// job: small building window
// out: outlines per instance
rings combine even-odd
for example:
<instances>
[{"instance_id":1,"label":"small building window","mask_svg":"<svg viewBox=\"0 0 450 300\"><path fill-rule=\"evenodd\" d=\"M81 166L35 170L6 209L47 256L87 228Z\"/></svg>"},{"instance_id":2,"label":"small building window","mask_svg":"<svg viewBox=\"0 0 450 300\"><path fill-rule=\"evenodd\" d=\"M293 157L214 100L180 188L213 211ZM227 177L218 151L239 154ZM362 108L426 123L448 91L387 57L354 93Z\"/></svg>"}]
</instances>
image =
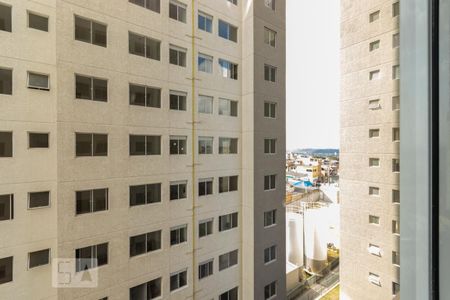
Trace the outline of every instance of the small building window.
<instances>
[{"instance_id":1,"label":"small building window","mask_svg":"<svg viewBox=\"0 0 450 300\"><path fill-rule=\"evenodd\" d=\"M130 207L135 206L156 203L161 203L161 183L152 183L154 184L135 185L129 187L130 197Z\"/></svg>"},{"instance_id":2,"label":"small building window","mask_svg":"<svg viewBox=\"0 0 450 300\"><path fill-rule=\"evenodd\" d=\"M238 214L237 212L229 214L220 216L219 217L219 232L226 231L237 227L238 225Z\"/></svg>"},{"instance_id":3,"label":"small building window","mask_svg":"<svg viewBox=\"0 0 450 300\"><path fill-rule=\"evenodd\" d=\"M172 246L177 245L182 243L187 242L187 224L179 226L175 227L174 227L170 229L170 245Z\"/></svg>"},{"instance_id":4,"label":"small building window","mask_svg":"<svg viewBox=\"0 0 450 300\"><path fill-rule=\"evenodd\" d=\"M231 267L238 264L238 250L233 250L233 251L223 254L219 256L219 271L221 271Z\"/></svg>"},{"instance_id":5,"label":"small building window","mask_svg":"<svg viewBox=\"0 0 450 300\"><path fill-rule=\"evenodd\" d=\"M198 184L199 196L204 196L213 194L213 179L211 178L207 178L209 179L200 179Z\"/></svg>"},{"instance_id":6,"label":"small building window","mask_svg":"<svg viewBox=\"0 0 450 300\"><path fill-rule=\"evenodd\" d=\"M212 33L212 29L213 17L205 13L199 11L198 14L198 27L199 29L207 32Z\"/></svg>"},{"instance_id":7,"label":"small building window","mask_svg":"<svg viewBox=\"0 0 450 300\"><path fill-rule=\"evenodd\" d=\"M277 282L275 281L269 284L264 287L264 296L266 300L268 299L272 299L272 298L276 297Z\"/></svg>"},{"instance_id":8,"label":"small building window","mask_svg":"<svg viewBox=\"0 0 450 300\"><path fill-rule=\"evenodd\" d=\"M369 100L369 102L368 106L369 110L376 110L381 109L380 99L372 99L374 100Z\"/></svg>"},{"instance_id":9,"label":"small building window","mask_svg":"<svg viewBox=\"0 0 450 300\"><path fill-rule=\"evenodd\" d=\"M392 99L392 110L395 111L400 109L400 100L399 96L393 96Z\"/></svg>"},{"instance_id":10,"label":"small building window","mask_svg":"<svg viewBox=\"0 0 450 300\"><path fill-rule=\"evenodd\" d=\"M129 2L140 6L148 9L157 13L160 13L160 0L129 0Z\"/></svg>"},{"instance_id":11,"label":"small building window","mask_svg":"<svg viewBox=\"0 0 450 300\"><path fill-rule=\"evenodd\" d=\"M34 208L49 207L50 205L50 192L48 191L44 191L40 192L30 192L28 195L28 208L32 209Z\"/></svg>"},{"instance_id":12,"label":"small building window","mask_svg":"<svg viewBox=\"0 0 450 300\"><path fill-rule=\"evenodd\" d=\"M219 137L219 154L237 154L238 152L238 139L236 138L231 138Z\"/></svg>"},{"instance_id":13,"label":"small building window","mask_svg":"<svg viewBox=\"0 0 450 300\"><path fill-rule=\"evenodd\" d=\"M219 193L222 193L236 191L238 190L238 176L226 176L224 177L219 177Z\"/></svg>"},{"instance_id":14,"label":"small building window","mask_svg":"<svg viewBox=\"0 0 450 300\"><path fill-rule=\"evenodd\" d=\"M152 38L130 32L129 33L129 53L132 54L144 57L155 60L160 60L160 46L161 42Z\"/></svg>"},{"instance_id":15,"label":"small building window","mask_svg":"<svg viewBox=\"0 0 450 300\"><path fill-rule=\"evenodd\" d=\"M170 139L170 154L173 155L185 155L187 152L187 136L171 136Z\"/></svg>"},{"instance_id":16,"label":"small building window","mask_svg":"<svg viewBox=\"0 0 450 300\"><path fill-rule=\"evenodd\" d=\"M225 78L227 78L237 80L238 78L238 64L233 63L229 61L223 59L219 59L219 64L222 76Z\"/></svg>"},{"instance_id":17,"label":"small building window","mask_svg":"<svg viewBox=\"0 0 450 300\"><path fill-rule=\"evenodd\" d=\"M269 227L275 225L276 225L276 209L274 210L272 210L264 212L264 227Z\"/></svg>"},{"instance_id":18,"label":"small building window","mask_svg":"<svg viewBox=\"0 0 450 300\"><path fill-rule=\"evenodd\" d=\"M8 69L0 68L0 94L7 95L12 95L12 70Z\"/></svg>"},{"instance_id":19,"label":"small building window","mask_svg":"<svg viewBox=\"0 0 450 300\"><path fill-rule=\"evenodd\" d=\"M275 31L270 29L266 27L264 27L264 40L265 44L269 45L273 47L277 46L276 45L276 33Z\"/></svg>"},{"instance_id":20,"label":"small building window","mask_svg":"<svg viewBox=\"0 0 450 300\"><path fill-rule=\"evenodd\" d=\"M392 139L395 143L396 142L400 141L400 128L396 127L398 128L392 128Z\"/></svg>"},{"instance_id":21,"label":"small building window","mask_svg":"<svg viewBox=\"0 0 450 300\"><path fill-rule=\"evenodd\" d=\"M11 19L12 21L11 7L4 4L0 4L0 30L8 32L11 32L12 30Z\"/></svg>"},{"instance_id":22,"label":"small building window","mask_svg":"<svg viewBox=\"0 0 450 300\"><path fill-rule=\"evenodd\" d=\"M171 110L186 111L187 107L186 103L187 93L183 92L174 91L170 91L170 108Z\"/></svg>"},{"instance_id":23,"label":"small building window","mask_svg":"<svg viewBox=\"0 0 450 300\"><path fill-rule=\"evenodd\" d=\"M222 98L219 98L219 115L237 117L238 113L238 102L236 101L231 100Z\"/></svg>"},{"instance_id":24,"label":"small building window","mask_svg":"<svg viewBox=\"0 0 450 300\"><path fill-rule=\"evenodd\" d=\"M108 264L108 243L101 244L80 248L75 250L76 266L76 272L84 271L93 268Z\"/></svg>"},{"instance_id":25,"label":"small building window","mask_svg":"<svg viewBox=\"0 0 450 300\"><path fill-rule=\"evenodd\" d=\"M276 152L276 139L264 139L264 153L267 154L275 154Z\"/></svg>"},{"instance_id":26,"label":"small building window","mask_svg":"<svg viewBox=\"0 0 450 300\"><path fill-rule=\"evenodd\" d=\"M392 190L392 202L394 203L398 203L396 204L400 203L400 191L398 190Z\"/></svg>"},{"instance_id":27,"label":"small building window","mask_svg":"<svg viewBox=\"0 0 450 300\"><path fill-rule=\"evenodd\" d=\"M183 270L185 271L180 271L176 273L172 273L170 276L170 291L174 291L183 287L187 285L187 270Z\"/></svg>"},{"instance_id":28,"label":"small building window","mask_svg":"<svg viewBox=\"0 0 450 300\"><path fill-rule=\"evenodd\" d=\"M213 259L212 259L205 262L200 263L198 267L198 278L200 279L213 275Z\"/></svg>"},{"instance_id":29,"label":"small building window","mask_svg":"<svg viewBox=\"0 0 450 300\"><path fill-rule=\"evenodd\" d=\"M38 251L28 253L29 259L29 269L34 268L40 266L46 265L50 263L50 249L46 249Z\"/></svg>"},{"instance_id":30,"label":"small building window","mask_svg":"<svg viewBox=\"0 0 450 300\"><path fill-rule=\"evenodd\" d=\"M199 154L213 154L213 137L199 137L198 142Z\"/></svg>"},{"instance_id":31,"label":"small building window","mask_svg":"<svg viewBox=\"0 0 450 300\"><path fill-rule=\"evenodd\" d=\"M378 10L379 11L372 12L369 16L369 22L371 23L379 19L380 17L380 11Z\"/></svg>"},{"instance_id":32,"label":"small building window","mask_svg":"<svg viewBox=\"0 0 450 300\"><path fill-rule=\"evenodd\" d=\"M203 220L199 222L199 237L204 237L212 234L213 232L213 219L206 219L208 220Z\"/></svg>"},{"instance_id":33,"label":"small building window","mask_svg":"<svg viewBox=\"0 0 450 300\"><path fill-rule=\"evenodd\" d=\"M49 134L47 133L30 133L32 132L28 133L29 141L29 148L49 148Z\"/></svg>"},{"instance_id":34,"label":"small building window","mask_svg":"<svg viewBox=\"0 0 450 300\"><path fill-rule=\"evenodd\" d=\"M212 114L213 112L213 97L209 96L201 95L199 95L198 100L198 112L201 113L208 114Z\"/></svg>"},{"instance_id":35,"label":"small building window","mask_svg":"<svg viewBox=\"0 0 450 300\"><path fill-rule=\"evenodd\" d=\"M198 69L200 72L211 73L213 72L213 57L211 56L199 53L198 56Z\"/></svg>"},{"instance_id":36,"label":"small building window","mask_svg":"<svg viewBox=\"0 0 450 300\"><path fill-rule=\"evenodd\" d=\"M392 67L392 79L395 80L400 78L400 69L399 65L396 65Z\"/></svg>"},{"instance_id":37,"label":"small building window","mask_svg":"<svg viewBox=\"0 0 450 300\"><path fill-rule=\"evenodd\" d=\"M400 292L400 284L395 282L392 282L392 295L394 296L399 294Z\"/></svg>"},{"instance_id":38,"label":"small building window","mask_svg":"<svg viewBox=\"0 0 450 300\"><path fill-rule=\"evenodd\" d=\"M235 5L237 5L237 0L226 0L229 2Z\"/></svg>"},{"instance_id":39,"label":"small building window","mask_svg":"<svg viewBox=\"0 0 450 300\"><path fill-rule=\"evenodd\" d=\"M183 181L179 182L171 182L170 185L170 200L176 200L183 199L187 198L187 181Z\"/></svg>"},{"instance_id":40,"label":"small building window","mask_svg":"<svg viewBox=\"0 0 450 300\"><path fill-rule=\"evenodd\" d=\"M270 102L265 102L264 105L264 117L269 118L275 118L276 116L276 103Z\"/></svg>"},{"instance_id":41,"label":"small building window","mask_svg":"<svg viewBox=\"0 0 450 300\"><path fill-rule=\"evenodd\" d=\"M392 220L392 233L395 234L400 234L400 223L396 220Z\"/></svg>"},{"instance_id":42,"label":"small building window","mask_svg":"<svg viewBox=\"0 0 450 300\"><path fill-rule=\"evenodd\" d=\"M161 108L161 89L159 88L145 86L141 85L129 84L129 105L143 106L157 108Z\"/></svg>"},{"instance_id":43,"label":"small building window","mask_svg":"<svg viewBox=\"0 0 450 300\"><path fill-rule=\"evenodd\" d=\"M90 77L79 75L75 75L76 87L76 91L75 95L76 99L80 99L91 100L96 101L107 102L108 96L108 81L105 79Z\"/></svg>"},{"instance_id":44,"label":"small building window","mask_svg":"<svg viewBox=\"0 0 450 300\"><path fill-rule=\"evenodd\" d=\"M49 76L44 74L40 74L31 72L28 72L28 88L34 89L45 90L47 91L50 90Z\"/></svg>"},{"instance_id":45,"label":"small building window","mask_svg":"<svg viewBox=\"0 0 450 300\"><path fill-rule=\"evenodd\" d=\"M376 138L380 136L380 130L378 129L369 129L369 138Z\"/></svg>"},{"instance_id":46,"label":"small building window","mask_svg":"<svg viewBox=\"0 0 450 300\"><path fill-rule=\"evenodd\" d=\"M102 188L100 189L84 190L80 191L76 191L75 195L76 199L76 215L82 214L104 211L108 210L108 188Z\"/></svg>"},{"instance_id":47,"label":"small building window","mask_svg":"<svg viewBox=\"0 0 450 300\"><path fill-rule=\"evenodd\" d=\"M162 293L162 288L161 284L162 281L161 276L160 278L154 279L150 281L131 288L130 289L130 300L155 299L161 297Z\"/></svg>"},{"instance_id":48,"label":"small building window","mask_svg":"<svg viewBox=\"0 0 450 300\"><path fill-rule=\"evenodd\" d=\"M398 159L392 159L392 172L396 173L399 172L400 172L400 160Z\"/></svg>"},{"instance_id":49,"label":"small building window","mask_svg":"<svg viewBox=\"0 0 450 300\"><path fill-rule=\"evenodd\" d=\"M380 159L378 158L369 158L369 167L379 167L380 165Z\"/></svg>"},{"instance_id":50,"label":"small building window","mask_svg":"<svg viewBox=\"0 0 450 300\"><path fill-rule=\"evenodd\" d=\"M28 27L31 28L43 31L48 32L48 17L35 14L31 12L28 12Z\"/></svg>"},{"instance_id":51,"label":"small building window","mask_svg":"<svg viewBox=\"0 0 450 300\"><path fill-rule=\"evenodd\" d=\"M181 22L186 23L186 5L180 3L175 1L170 1L169 6L169 16L170 18Z\"/></svg>"},{"instance_id":52,"label":"small building window","mask_svg":"<svg viewBox=\"0 0 450 300\"><path fill-rule=\"evenodd\" d=\"M76 157L91 156L107 156L108 152L108 134L83 133L76 133Z\"/></svg>"},{"instance_id":53,"label":"small building window","mask_svg":"<svg viewBox=\"0 0 450 300\"><path fill-rule=\"evenodd\" d=\"M265 175L264 178L264 190L268 191L269 190L274 190L276 187L276 175Z\"/></svg>"},{"instance_id":54,"label":"small building window","mask_svg":"<svg viewBox=\"0 0 450 300\"><path fill-rule=\"evenodd\" d=\"M392 251L392 264L399 266L400 264L400 256L399 252L395 251Z\"/></svg>"},{"instance_id":55,"label":"small building window","mask_svg":"<svg viewBox=\"0 0 450 300\"><path fill-rule=\"evenodd\" d=\"M276 260L276 245L274 245L270 247L264 249L264 263L267 264Z\"/></svg>"},{"instance_id":56,"label":"small building window","mask_svg":"<svg viewBox=\"0 0 450 300\"><path fill-rule=\"evenodd\" d=\"M14 195L12 194L3 194L5 195L0 195L0 221L13 220L14 218Z\"/></svg>"},{"instance_id":57,"label":"small building window","mask_svg":"<svg viewBox=\"0 0 450 300\"><path fill-rule=\"evenodd\" d=\"M161 249L161 237L162 233L160 229L156 231L151 232L144 234L138 235L130 237L130 257L131 257L147 253Z\"/></svg>"},{"instance_id":58,"label":"small building window","mask_svg":"<svg viewBox=\"0 0 450 300\"><path fill-rule=\"evenodd\" d=\"M13 133L11 132L4 132L0 131L0 158L3 157L12 157L13 155Z\"/></svg>"},{"instance_id":59,"label":"small building window","mask_svg":"<svg viewBox=\"0 0 450 300\"><path fill-rule=\"evenodd\" d=\"M238 28L222 20L219 20L218 22L219 32L218 31L219 36L225 39L235 42L237 42L237 34Z\"/></svg>"},{"instance_id":60,"label":"small building window","mask_svg":"<svg viewBox=\"0 0 450 300\"><path fill-rule=\"evenodd\" d=\"M229 290L223 293L219 296L219 300L238 300L238 287L236 287L234 288Z\"/></svg>"},{"instance_id":61,"label":"small building window","mask_svg":"<svg viewBox=\"0 0 450 300\"><path fill-rule=\"evenodd\" d=\"M400 44L400 37L399 33L395 33L397 34L393 34L392 39L392 47L394 48L398 48Z\"/></svg>"},{"instance_id":62,"label":"small building window","mask_svg":"<svg viewBox=\"0 0 450 300\"><path fill-rule=\"evenodd\" d=\"M378 40L371 42L369 45L369 51L371 52L377 49L379 49L380 45L380 40Z\"/></svg>"},{"instance_id":63,"label":"small building window","mask_svg":"<svg viewBox=\"0 0 450 300\"><path fill-rule=\"evenodd\" d=\"M379 225L380 223L380 217L372 215L369 215L369 224Z\"/></svg>"},{"instance_id":64,"label":"small building window","mask_svg":"<svg viewBox=\"0 0 450 300\"><path fill-rule=\"evenodd\" d=\"M399 16L400 12L400 9L399 2L395 2L397 3L393 3L392 6L392 16L394 17Z\"/></svg>"},{"instance_id":65,"label":"small building window","mask_svg":"<svg viewBox=\"0 0 450 300\"><path fill-rule=\"evenodd\" d=\"M13 258L12 256L10 257L0 258L0 285L9 282L13 281Z\"/></svg>"},{"instance_id":66,"label":"small building window","mask_svg":"<svg viewBox=\"0 0 450 300\"><path fill-rule=\"evenodd\" d=\"M129 135L129 150L130 156L151 155L161 155L161 136L143 135Z\"/></svg>"},{"instance_id":67,"label":"small building window","mask_svg":"<svg viewBox=\"0 0 450 300\"><path fill-rule=\"evenodd\" d=\"M85 42L104 47L108 46L107 45L107 26L103 24L87 19L75 15L75 38L76 40Z\"/></svg>"},{"instance_id":68,"label":"small building window","mask_svg":"<svg viewBox=\"0 0 450 300\"><path fill-rule=\"evenodd\" d=\"M380 79L380 70L376 70L369 72L369 80L376 80Z\"/></svg>"},{"instance_id":69,"label":"small building window","mask_svg":"<svg viewBox=\"0 0 450 300\"><path fill-rule=\"evenodd\" d=\"M170 44L169 55L169 60L170 64L177 65L182 67L186 67L186 55L187 51L186 49L171 45Z\"/></svg>"},{"instance_id":70,"label":"small building window","mask_svg":"<svg viewBox=\"0 0 450 300\"><path fill-rule=\"evenodd\" d=\"M373 244L369 244L368 251L371 254L376 256L381 257L381 250L379 246Z\"/></svg>"},{"instance_id":71,"label":"small building window","mask_svg":"<svg viewBox=\"0 0 450 300\"><path fill-rule=\"evenodd\" d=\"M380 195L380 191L379 187L375 187L371 186L369 188L369 195L372 196L378 196Z\"/></svg>"},{"instance_id":72,"label":"small building window","mask_svg":"<svg viewBox=\"0 0 450 300\"><path fill-rule=\"evenodd\" d=\"M380 276L374 273L370 272L369 271L368 281L373 284L379 286L381 286L381 283Z\"/></svg>"},{"instance_id":73,"label":"small building window","mask_svg":"<svg viewBox=\"0 0 450 300\"><path fill-rule=\"evenodd\" d=\"M275 82L276 80L276 73L277 69L276 67L265 64L264 67L264 79L267 81Z\"/></svg>"}]
</instances>

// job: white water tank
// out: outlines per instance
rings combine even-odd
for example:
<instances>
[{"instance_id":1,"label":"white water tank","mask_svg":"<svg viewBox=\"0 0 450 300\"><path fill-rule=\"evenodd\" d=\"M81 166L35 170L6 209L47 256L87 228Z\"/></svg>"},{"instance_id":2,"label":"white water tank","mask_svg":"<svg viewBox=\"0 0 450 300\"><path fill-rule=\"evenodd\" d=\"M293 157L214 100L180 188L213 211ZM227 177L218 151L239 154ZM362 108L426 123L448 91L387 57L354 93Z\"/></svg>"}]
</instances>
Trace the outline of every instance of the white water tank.
<instances>
[{"instance_id":1,"label":"white water tank","mask_svg":"<svg viewBox=\"0 0 450 300\"><path fill-rule=\"evenodd\" d=\"M288 262L289 262L297 266L304 266L303 255L303 217L300 213L288 212L286 216L286 235L287 239L286 255Z\"/></svg>"},{"instance_id":2,"label":"white water tank","mask_svg":"<svg viewBox=\"0 0 450 300\"><path fill-rule=\"evenodd\" d=\"M305 210L305 245L306 267L309 270L315 273L321 272L327 265L327 242L329 227L328 229L329 224L325 214L319 209L311 208Z\"/></svg>"}]
</instances>

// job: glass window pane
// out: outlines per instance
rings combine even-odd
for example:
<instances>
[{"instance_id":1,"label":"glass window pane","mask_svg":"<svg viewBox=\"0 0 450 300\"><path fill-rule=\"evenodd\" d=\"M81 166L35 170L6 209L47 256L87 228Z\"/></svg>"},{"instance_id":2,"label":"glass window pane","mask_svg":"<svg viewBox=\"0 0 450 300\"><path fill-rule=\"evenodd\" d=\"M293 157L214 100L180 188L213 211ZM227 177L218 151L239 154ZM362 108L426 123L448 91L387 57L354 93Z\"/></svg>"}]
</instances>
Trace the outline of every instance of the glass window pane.
<instances>
[{"instance_id":1,"label":"glass window pane","mask_svg":"<svg viewBox=\"0 0 450 300\"><path fill-rule=\"evenodd\" d=\"M92 211L91 206L91 192L92 191L89 190L85 191L77 191L76 194L76 213L78 214L89 213Z\"/></svg>"},{"instance_id":2,"label":"glass window pane","mask_svg":"<svg viewBox=\"0 0 450 300\"><path fill-rule=\"evenodd\" d=\"M146 102L146 98L145 87L143 86L134 85L130 84L129 87L129 100L131 105L134 105L145 106Z\"/></svg>"},{"instance_id":3,"label":"glass window pane","mask_svg":"<svg viewBox=\"0 0 450 300\"><path fill-rule=\"evenodd\" d=\"M159 136L147 136L147 155L160 155L161 153L161 137Z\"/></svg>"},{"instance_id":4,"label":"glass window pane","mask_svg":"<svg viewBox=\"0 0 450 300\"><path fill-rule=\"evenodd\" d=\"M143 234L141 235L130 237L130 257L146 253L146 234Z\"/></svg>"},{"instance_id":5,"label":"glass window pane","mask_svg":"<svg viewBox=\"0 0 450 300\"><path fill-rule=\"evenodd\" d=\"M146 145L146 141L145 136L139 135L140 136L134 135L130 135L130 147L129 152L130 150L130 155L145 155L146 153L146 148L145 150Z\"/></svg>"},{"instance_id":6,"label":"glass window pane","mask_svg":"<svg viewBox=\"0 0 450 300\"><path fill-rule=\"evenodd\" d=\"M28 16L28 26L31 28L38 29L36 30L48 31L48 17L41 16L31 13L29 13Z\"/></svg>"},{"instance_id":7,"label":"glass window pane","mask_svg":"<svg viewBox=\"0 0 450 300\"><path fill-rule=\"evenodd\" d=\"M78 75L76 75L76 98L79 99L92 99L91 91L92 87L92 85L91 87L92 82L91 78L86 77Z\"/></svg>"},{"instance_id":8,"label":"glass window pane","mask_svg":"<svg viewBox=\"0 0 450 300\"><path fill-rule=\"evenodd\" d=\"M105 25L94 22L92 22L92 42L93 44L101 46L106 47L107 43L107 28Z\"/></svg>"},{"instance_id":9,"label":"glass window pane","mask_svg":"<svg viewBox=\"0 0 450 300\"><path fill-rule=\"evenodd\" d=\"M96 156L107 156L108 148L108 136L104 134L94 134L93 137L93 155Z\"/></svg>"},{"instance_id":10,"label":"glass window pane","mask_svg":"<svg viewBox=\"0 0 450 300\"><path fill-rule=\"evenodd\" d=\"M77 17L75 17L75 39L81 41L89 43L91 43L91 21Z\"/></svg>"},{"instance_id":11,"label":"glass window pane","mask_svg":"<svg viewBox=\"0 0 450 300\"><path fill-rule=\"evenodd\" d=\"M40 266L49 264L50 249L46 249L44 250L42 250L29 253L29 268L32 268Z\"/></svg>"},{"instance_id":12,"label":"glass window pane","mask_svg":"<svg viewBox=\"0 0 450 300\"><path fill-rule=\"evenodd\" d=\"M49 146L49 134L45 133L29 133L29 147L32 148L48 148Z\"/></svg>"},{"instance_id":13,"label":"glass window pane","mask_svg":"<svg viewBox=\"0 0 450 300\"><path fill-rule=\"evenodd\" d=\"M147 87L146 90L146 105L149 107L161 108L161 90L157 88L153 88Z\"/></svg>"},{"instance_id":14,"label":"glass window pane","mask_svg":"<svg viewBox=\"0 0 450 300\"><path fill-rule=\"evenodd\" d=\"M0 67L0 94L12 95L12 70L5 69L1 69Z\"/></svg>"},{"instance_id":15,"label":"glass window pane","mask_svg":"<svg viewBox=\"0 0 450 300\"><path fill-rule=\"evenodd\" d=\"M93 190L93 211L103 211L108 209L108 189L97 189Z\"/></svg>"},{"instance_id":16,"label":"glass window pane","mask_svg":"<svg viewBox=\"0 0 450 300\"><path fill-rule=\"evenodd\" d=\"M130 186L130 206L141 205L146 203L146 186L144 185L139 185L137 186Z\"/></svg>"},{"instance_id":17,"label":"glass window pane","mask_svg":"<svg viewBox=\"0 0 450 300\"><path fill-rule=\"evenodd\" d=\"M0 30L4 31L11 32L11 7L9 6L4 5L0 4Z\"/></svg>"},{"instance_id":18,"label":"glass window pane","mask_svg":"<svg viewBox=\"0 0 450 300\"><path fill-rule=\"evenodd\" d=\"M97 79L94 78L93 81L93 100L102 101L106 102L108 97L108 93L107 80Z\"/></svg>"},{"instance_id":19,"label":"glass window pane","mask_svg":"<svg viewBox=\"0 0 450 300\"><path fill-rule=\"evenodd\" d=\"M10 220L13 219L13 199L12 195L0 195L0 221Z\"/></svg>"},{"instance_id":20,"label":"glass window pane","mask_svg":"<svg viewBox=\"0 0 450 300\"><path fill-rule=\"evenodd\" d=\"M76 156L92 156L92 134L76 133Z\"/></svg>"},{"instance_id":21,"label":"glass window pane","mask_svg":"<svg viewBox=\"0 0 450 300\"><path fill-rule=\"evenodd\" d=\"M146 47L146 57L152 59L156 60L160 60L160 41L155 40L153 39L147 38L145 39Z\"/></svg>"},{"instance_id":22,"label":"glass window pane","mask_svg":"<svg viewBox=\"0 0 450 300\"><path fill-rule=\"evenodd\" d=\"M50 204L50 192L46 191L44 192L33 192L29 194L29 208L46 207L48 207Z\"/></svg>"},{"instance_id":23,"label":"glass window pane","mask_svg":"<svg viewBox=\"0 0 450 300\"><path fill-rule=\"evenodd\" d=\"M131 33L129 33L129 53L141 56L145 56L145 37L141 36Z\"/></svg>"}]
</instances>

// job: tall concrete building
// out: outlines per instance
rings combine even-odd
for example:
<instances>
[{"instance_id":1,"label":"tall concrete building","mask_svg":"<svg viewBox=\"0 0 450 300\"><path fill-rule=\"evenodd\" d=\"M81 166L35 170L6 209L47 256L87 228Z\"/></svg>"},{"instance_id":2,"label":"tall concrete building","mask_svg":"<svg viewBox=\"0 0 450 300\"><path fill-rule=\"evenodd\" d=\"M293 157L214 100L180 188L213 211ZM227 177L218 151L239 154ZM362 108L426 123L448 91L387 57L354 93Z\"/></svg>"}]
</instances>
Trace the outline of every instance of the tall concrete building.
<instances>
[{"instance_id":1,"label":"tall concrete building","mask_svg":"<svg viewBox=\"0 0 450 300\"><path fill-rule=\"evenodd\" d=\"M285 189L285 0L26 0L0 0L0 299L6 299L259 299L285 299L285 213L283 205ZM53 284L77 284L79 274L98 274L98 285L92 288L55 288L51 285L53 268Z\"/></svg>"},{"instance_id":2,"label":"tall concrete building","mask_svg":"<svg viewBox=\"0 0 450 300\"><path fill-rule=\"evenodd\" d=\"M390 299L399 294L399 232L399 138L399 4L398 0L383 0L365 1L341 0L341 137L340 168L341 210L341 246L340 267L341 299Z\"/></svg>"}]
</instances>

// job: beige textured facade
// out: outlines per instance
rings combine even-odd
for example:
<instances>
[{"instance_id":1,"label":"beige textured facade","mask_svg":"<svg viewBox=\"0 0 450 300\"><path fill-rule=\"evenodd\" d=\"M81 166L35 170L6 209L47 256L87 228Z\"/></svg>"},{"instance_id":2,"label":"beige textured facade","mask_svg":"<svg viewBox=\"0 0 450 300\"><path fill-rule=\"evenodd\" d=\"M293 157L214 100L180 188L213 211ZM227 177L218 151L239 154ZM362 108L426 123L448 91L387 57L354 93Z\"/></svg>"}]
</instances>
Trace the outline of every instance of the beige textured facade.
<instances>
[{"instance_id":1,"label":"beige textured facade","mask_svg":"<svg viewBox=\"0 0 450 300\"><path fill-rule=\"evenodd\" d=\"M139 296L131 297L131 288L160 278L160 299L235 299L232 292L226 297L225 293L236 288L239 299L265 299L268 292L272 299L285 299L285 214L284 210L285 100L285 0L277 0L273 8L267 0L188 0L170 1L179 7L170 13L168 0L147 2L160 3L159 12L140 6L141 1L113 0L40 0L28 1L0 0L0 7L9 7L11 12L11 30L0 30L0 70L12 70L12 93L0 93L0 132L12 133L12 157L0 157L0 195L13 195L14 213L0 223L0 259L12 257L12 280L0 281L0 299L144 299ZM76 258L77 249L107 243L107 262L98 268L99 281L97 288L57 289L52 287L52 258ZM107 155L83 156L77 154L77 133L107 134ZM106 27L106 44L102 46L76 39L76 17ZM92 85L96 79L107 80L107 101L80 99L76 81L77 75L89 78ZM92 199L89 212L77 213L77 192L107 188L107 208L95 211ZM160 107L130 105L130 84L155 88L160 91ZM131 237L161 230L160 249L130 257ZM159 60L130 53L129 33L159 41ZM131 139L133 135L160 136L160 153L155 155L131 155ZM160 184L159 202L131 206L131 186ZM49 190L50 204L43 207L30 209L28 204L29 193ZM28 88L28 71L48 75L49 90ZM50 248L49 264L29 268L29 253ZM48 133L48 148L30 148L28 138L29 132ZM27 13L48 17L48 32L30 28ZM238 263L219 271L219 256L238 249ZM187 241L172 246L172 229L187 224ZM186 183L186 198L171 200L171 186L175 183ZM171 275L185 269L187 282L177 289L171 289ZM234 228L220 231L219 217L238 212L237 226L231 225L234 221L224 222ZM199 154L199 137L212 137L212 154ZM220 138L237 138L237 153L226 154L226 143L219 147ZM226 192L231 184L218 191L226 176L238 176L238 190ZM212 234L199 238L199 221L213 220ZM225 32L229 39L219 36L219 19L238 28L235 42L231 26ZM213 260L212 274L199 280L199 264ZM174 109L170 94L186 95L185 109ZM237 116L226 115L232 108L220 108L223 99L237 101ZM199 196L202 179L212 179L212 194ZM169 154L176 138L187 141L179 155ZM221 59L237 64L237 79L230 78L236 70L224 71ZM276 153L265 154L265 139L276 139ZM264 249L276 245L276 258L265 263ZM276 209L276 223L266 226L264 213ZM206 72L199 70L199 53L213 59L205 68ZM265 79L265 65L276 67L274 82ZM212 111L199 104L200 95L212 97ZM265 28L275 31L275 45L265 43ZM199 24L199 13L212 20L210 33L208 25ZM268 175L275 175L275 187L264 188ZM169 57L170 47L184 53ZM90 93L105 93L92 87ZM168 63L173 59L182 66Z\"/></svg>"},{"instance_id":2,"label":"beige textured facade","mask_svg":"<svg viewBox=\"0 0 450 300\"><path fill-rule=\"evenodd\" d=\"M390 299L399 293L399 259L399 229L396 225L399 220L399 170L397 164L399 157L399 107L398 103L399 89L399 56L398 41L399 21L397 0L379 0L365 1L343 0L341 6L341 136L340 168L341 210L341 246L340 267L341 299Z\"/></svg>"}]
</instances>

